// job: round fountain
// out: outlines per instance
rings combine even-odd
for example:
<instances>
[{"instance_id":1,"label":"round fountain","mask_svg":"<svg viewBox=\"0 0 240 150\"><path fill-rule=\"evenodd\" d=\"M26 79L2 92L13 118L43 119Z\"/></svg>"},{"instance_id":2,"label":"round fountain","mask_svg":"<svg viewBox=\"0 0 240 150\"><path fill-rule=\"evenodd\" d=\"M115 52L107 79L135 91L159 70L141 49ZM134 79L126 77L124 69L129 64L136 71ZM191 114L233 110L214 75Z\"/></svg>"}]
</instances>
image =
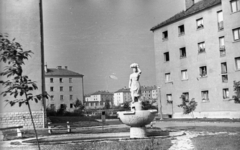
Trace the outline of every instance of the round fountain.
<instances>
[{"instance_id":1,"label":"round fountain","mask_svg":"<svg viewBox=\"0 0 240 150\"><path fill-rule=\"evenodd\" d=\"M130 126L130 138L146 138L147 136L146 128L145 125L149 124L153 121L155 114L156 112L157 114L157 110L143 110L142 104L143 103L138 101L131 104L131 111L126 111L118 112L118 116L121 121L125 124L129 126Z\"/></svg>"}]
</instances>

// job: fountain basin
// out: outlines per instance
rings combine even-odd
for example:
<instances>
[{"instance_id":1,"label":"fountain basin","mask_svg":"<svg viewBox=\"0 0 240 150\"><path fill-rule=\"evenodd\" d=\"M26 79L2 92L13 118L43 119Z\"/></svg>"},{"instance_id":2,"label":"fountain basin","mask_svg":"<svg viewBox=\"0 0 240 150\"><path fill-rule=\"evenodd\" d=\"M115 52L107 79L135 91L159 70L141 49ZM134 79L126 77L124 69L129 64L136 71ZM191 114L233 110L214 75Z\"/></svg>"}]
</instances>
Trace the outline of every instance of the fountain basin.
<instances>
[{"instance_id":1,"label":"fountain basin","mask_svg":"<svg viewBox=\"0 0 240 150\"><path fill-rule=\"evenodd\" d=\"M130 138L143 138L147 137L147 135L145 125L149 124L153 121L155 114L156 112L157 114L157 110L138 110L134 111L126 111L118 112L118 116L119 118L122 122L123 123L131 127L130 130Z\"/></svg>"}]
</instances>

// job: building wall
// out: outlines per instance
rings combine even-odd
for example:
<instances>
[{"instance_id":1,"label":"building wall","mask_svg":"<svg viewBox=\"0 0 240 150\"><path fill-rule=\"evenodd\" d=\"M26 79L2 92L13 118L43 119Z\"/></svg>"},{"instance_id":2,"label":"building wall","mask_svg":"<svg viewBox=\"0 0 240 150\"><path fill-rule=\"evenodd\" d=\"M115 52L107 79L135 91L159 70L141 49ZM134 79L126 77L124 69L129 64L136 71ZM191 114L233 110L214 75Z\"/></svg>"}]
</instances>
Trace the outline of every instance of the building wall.
<instances>
[{"instance_id":1,"label":"building wall","mask_svg":"<svg viewBox=\"0 0 240 150\"><path fill-rule=\"evenodd\" d=\"M230 97L234 96L233 85L234 80L240 81L240 72L235 70L235 62L234 58L240 56L239 46L240 48L240 42L234 42L233 40L232 29L240 26L240 12L232 14L230 11L230 6L229 1L223 1L223 7L220 5L214 7L203 11L199 13L179 21L166 26L154 31L154 41L155 51L157 86L161 86L161 97L163 108L163 113L168 114L173 114L173 117L189 117L182 114L182 108L177 107L181 102L180 97L183 92L189 92L190 99L193 98L199 103L195 111L198 117L225 117L229 118L233 117L238 118L240 117L240 105L228 100L224 100L222 92L223 88L229 88ZM228 72L228 83L222 83L221 70L221 62L227 62ZM219 37L225 36L226 57L220 57L219 46ZM217 12L223 9L224 19L224 30L218 31ZM206 78L201 78L199 75L199 67L204 66L206 65L208 74ZM202 102L201 90L209 90L209 102ZM206 53L198 54L198 43L204 41L205 41L205 45ZM196 20L203 17L204 24L204 28L197 30L196 27ZM187 54L187 58L181 59L180 58L179 48L186 47ZM188 69L188 80L184 81L181 80L181 70L185 69ZM181 36L178 35L178 26L182 25L183 23L185 27L185 35ZM165 73L169 73L170 71L172 83L165 83ZM166 98L166 94L172 94L173 105L168 104ZM168 30L168 41L162 41L162 32ZM170 52L170 61L165 62L163 52ZM220 114L222 115L215 115Z\"/></svg>"},{"instance_id":2,"label":"building wall","mask_svg":"<svg viewBox=\"0 0 240 150\"><path fill-rule=\"evenodd\" d=\"M37 82L38 89L35 93L34 91L33 94L37 94L42 93L42 64L41 60L43 56L41 52L40 20L39 1L37 0L4 0L0 2L1 6L0 21L1 19L0 28L0 33L7 33L10 40L14 38L21 44L24 50L32 50L34 54L27 60L23 68L23 74L28 75L30 79ZM0 126L7 126L22 125L26 128L32 128L31 121L29 116L28 109L26 105L19 107L18 104L12 107L10 105L6 105L4 99L12 99L12 97L0 97L1 101L0 106ZM34 120L38 129L44 127L44 110L42 102L37 103L33 102L30 102L31 107L34 115ZM4 63L0 63L0 73L4 67ZM4 89L0 84L0 93ZM1 81L4 77L0 77Z\"/></svg>"},{"instance_id":3,"label":"building wall","mask_svg":"<svg viewBox=\"0 0 240 150\"><path fill-rule=\"evenodd\" d=\"M113 104L113 94L99 94L97 95L92 95L88 98L84 100L86 100L86 108L89 109L95 109L104 108L105 106L106 99L107 100L109 100L110 106L111 108Z\"/></svg>"},{"instance_id":4,"label":"building wall","mask_svg":"<svg viewBox=\"0 0 240 150\"><path fill-rule=\"evenodd\" d=\"M82 103L83 101L82 77L51 77L49 76L45 78L46 85L46 89L49 95L51 96L53 95L54 97L52 101L50 97L47 102L47 106L50 107L51 104L54 104L57 111L58 108L59 109L61 104L66 104L68 112L69 111L73 111L74 109L74 107L70 108L70 104L74 104L78 98ZM54 91L50 91L50 87L54 87ZM50 78L53 78L53 83L50 83ZM63 100L60 99L60 95L63 95ZM70 78L72 78L72 82L70 84L69 79ZM62 83L60 83L59 78L62 78ZM69 90L70 85L72 87L72 91ZM60 91L60 87L63 87L63 91ZM72 99L70 99L70 95L72 95Z\"/></svg>"}]
</instances>

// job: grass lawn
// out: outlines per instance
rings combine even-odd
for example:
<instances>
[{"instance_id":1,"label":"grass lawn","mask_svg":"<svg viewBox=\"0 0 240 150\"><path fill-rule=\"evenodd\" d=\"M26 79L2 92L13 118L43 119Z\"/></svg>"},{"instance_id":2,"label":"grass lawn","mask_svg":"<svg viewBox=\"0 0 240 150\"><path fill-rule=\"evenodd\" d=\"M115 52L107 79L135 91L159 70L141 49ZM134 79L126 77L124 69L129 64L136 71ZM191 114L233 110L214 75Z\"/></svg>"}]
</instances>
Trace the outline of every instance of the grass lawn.
<instances>
[{"instance_id":1,"label":"grass lawn","mask_svg":"<svg viewBox=\"0 0 240 150\"><path fill-rule=\"evenodd\" d=\"M191 121L198 122L240 122L240 119L231 119L221 118L223 119L219 118L220 119L216 118L218 119L212 118L181 118L177 119L169 118L165 118L162 120L160 120L160 117L156 117L155 120L158 121L172 121L187 122L193 122Z\"/></svg>"},{"instance_id":2,"label":"grass lawn","mask_svg":"<svg viewBox=\"0 0 240 150\"><path fill-rule=\"evenodd\" d=\"M240 134L234 135L229 135L226 134L222 135L213 135L199 136L195 138L192 139L192 141L196 149L201 150L240 150Z\"/></svg>"}]
</instances>

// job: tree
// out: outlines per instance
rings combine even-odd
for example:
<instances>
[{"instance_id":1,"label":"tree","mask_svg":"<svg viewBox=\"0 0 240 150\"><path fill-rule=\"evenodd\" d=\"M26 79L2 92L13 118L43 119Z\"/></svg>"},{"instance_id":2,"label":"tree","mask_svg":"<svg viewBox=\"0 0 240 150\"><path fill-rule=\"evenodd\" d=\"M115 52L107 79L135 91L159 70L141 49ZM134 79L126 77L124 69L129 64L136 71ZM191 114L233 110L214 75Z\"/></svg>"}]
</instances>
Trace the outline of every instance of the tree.
<instances>
[{"instance_id":1,"label":"tree","mask_svg":"<svg viewBox=\"0 0 240 150\"><path fill-rule=\"evenodd\" d=\"M240 81L236 82L235 80L234 83L234 87L233 85L234 89L236 95L233 96L233 99L235 103L240 104Z\"/></svg>"},{"instance_id":2,"label":"tree","mask_svg":"<svg viewBox=\"0 0 240 150\"><path fill-rule=\"evenodd\" d=\"M34 122L30 105L29 101L34 101L37 103L44 98L48 98L47 93L45 92L40 94L34 95L33 96L33 91L38 89L36 82L31 80L28 76L23 74L23 70L22 66L25 64L24 61L29 59L28 58L34 53L30 50L24 51L19 43L15 41L15 37L12 41L9 40L7 35L4 35L0 34L0 62L3 62L5 65L3 72L0 73L0 76L4 76L8 78L5 80L1 80L0 82L6 90L5 90L0 94L4 97L8 96L13 97L13 101L12 99L6 99L7 104L10 104L10 106L15 106L13 105L18 104L21 108L22 104L26 104L29 110L30 115L33 126L35 132L36 138L38 145L39 150L40 146L38 141L38 137L35 126Z\"/></svg>"},{"instance_id":3,"label":"tree","mask_svg":"<svg viewBox=\"0 0 240 150\"><path fill-rule=\"evenodd\" d=\"M78 114L78 115L82 115L85 109L85 107L82 102L81 102L78 98L75 102L74 106L75 108L74 112Z\"/></svg>"},{"instance_id":4,"label":"tree","mask_svg":"<svg viewBox=\"0 0 240 150\"><path fill-rule=\"evenodd\" d=\"M104 109L105 108L106 109L110 109L111 105L110 104L110 100L106 100L105 103Z\"/></svg>"},{"instance_id":5,"label":"tree","mask_svg":"<svg viewBox=\"0 0 240 150\"><path fill-rule=\"evenodd\" d=\"M194 118L193 111L196 109L197 103L193 97L190 102L189 100L188 100L185 95L181 95L181 97L180 97L182 100L182 104L178 105L178 107L182 107L183 108L183 112L184 114L188 114L192 113L192 114Z\"/></svg>"}]
</instances>

